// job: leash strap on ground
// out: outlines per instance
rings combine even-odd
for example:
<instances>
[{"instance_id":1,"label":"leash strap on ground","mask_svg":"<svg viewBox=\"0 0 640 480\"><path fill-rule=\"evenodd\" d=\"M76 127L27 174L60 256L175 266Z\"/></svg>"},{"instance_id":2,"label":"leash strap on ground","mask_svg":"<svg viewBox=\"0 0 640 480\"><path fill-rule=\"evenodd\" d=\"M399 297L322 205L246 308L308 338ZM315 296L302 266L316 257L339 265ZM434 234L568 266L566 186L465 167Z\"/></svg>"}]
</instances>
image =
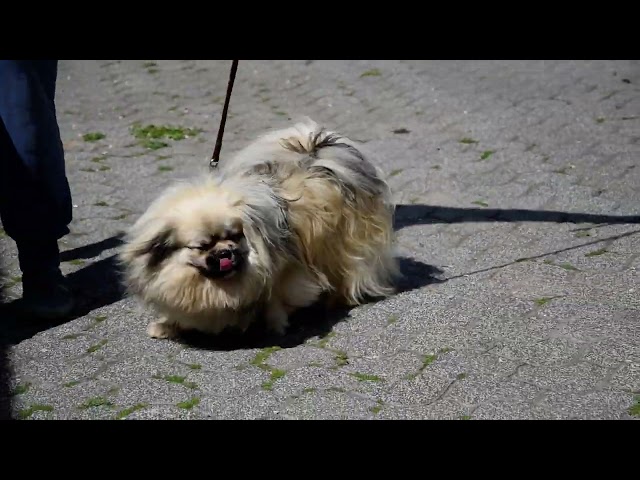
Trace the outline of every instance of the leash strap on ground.
<instances>
[{"instance_id":1,"label":"leash strap on ground","mask_svg":"<svg viewBox=\"0 0 640 480\"><path fill-rule=\"evenodd\" d=\"M210 162L210 168L212 169L216 168L219 162L219 158L222 144L222 140L224 131L230 98L236 74L238 64L239 60L233 60L232 63L225 101L222 114L220 126L214 150Z\"/></svg>"}]
</instances>

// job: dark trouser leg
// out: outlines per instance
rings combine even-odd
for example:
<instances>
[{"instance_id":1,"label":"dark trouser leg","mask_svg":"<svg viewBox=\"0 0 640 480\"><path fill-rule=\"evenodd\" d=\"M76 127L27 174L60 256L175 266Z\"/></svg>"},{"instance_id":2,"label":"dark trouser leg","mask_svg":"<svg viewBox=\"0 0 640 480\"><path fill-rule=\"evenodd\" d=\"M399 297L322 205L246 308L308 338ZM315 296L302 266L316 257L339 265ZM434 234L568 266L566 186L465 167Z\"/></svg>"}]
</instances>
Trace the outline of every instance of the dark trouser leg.
<instances>
[{"instance_id":1,"label":"dark trouser leg","mask_svg":"<svg viewBox=\"0 0 640 480\"><path fill-rule=\"evenodd\" d=\"M0 214L5 231L17 244L23 283L23 298L26 310L37 316L55 318L67 315L72 309L74 302L59 269L60 260L57 240L69 232L68 226L72 218L71 196L65 170L64 154L55 109L55 94L57 71L57 60L20 61L0 60Z\"/></svg>"},{"instance_id":2,"label":"dark trouser leg","mask_svg":"<svg viewBox=\"0 0 640 480\"><path fill-rule=\"evenodd\" d=\"M20 266L25 276L56 271L59 265L58 239L69 233L68 226L72 218L71 196L65 170L64 154L57 121L54 101L57 72L57 60L24 61L0 60L0 213L5 232L16 241L19 251Z\"/></svg>"}]
</instances>

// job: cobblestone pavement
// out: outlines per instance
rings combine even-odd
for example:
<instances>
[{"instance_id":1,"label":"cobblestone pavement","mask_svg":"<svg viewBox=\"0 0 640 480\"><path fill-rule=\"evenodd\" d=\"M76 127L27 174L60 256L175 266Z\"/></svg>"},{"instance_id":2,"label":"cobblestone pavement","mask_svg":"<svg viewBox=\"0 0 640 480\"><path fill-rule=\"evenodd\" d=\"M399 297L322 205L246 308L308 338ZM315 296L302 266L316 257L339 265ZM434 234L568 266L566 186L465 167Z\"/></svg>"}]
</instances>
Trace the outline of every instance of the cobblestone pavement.
<instances>
[{"instance_id":1,"label":"cobblestone pavement","mask_svg":"<svg viewBox=\"0 0 640 480\"><path fill-rule=\"evenodd\" d=\"M17 316L15 301L2 310L2 413L17 418L42 419L572 419L632 419L640 416L640 234L640 62L624 61L241 61L230 108L221 160L268 128L282 127L300 115L307 115L360 141L384 171L396 194L398 239L405 276L395 297L346 312L304 312L284 340L255 332L246 338L189 339L185 343L147 339L144 328L153 317L121 292L113 263L120 235L168 183L204 170L215 140L230 65L228 61L139 61L63 61L60 66L58 107L75 207L71 234L62 240L63 267L81 298L74 320L52 326ZM21 287L14 244L5 236L0 241L8 301L21 297ZM169 138L143 139L144 126L174 126Z\"/></svg>"}]
</instances>

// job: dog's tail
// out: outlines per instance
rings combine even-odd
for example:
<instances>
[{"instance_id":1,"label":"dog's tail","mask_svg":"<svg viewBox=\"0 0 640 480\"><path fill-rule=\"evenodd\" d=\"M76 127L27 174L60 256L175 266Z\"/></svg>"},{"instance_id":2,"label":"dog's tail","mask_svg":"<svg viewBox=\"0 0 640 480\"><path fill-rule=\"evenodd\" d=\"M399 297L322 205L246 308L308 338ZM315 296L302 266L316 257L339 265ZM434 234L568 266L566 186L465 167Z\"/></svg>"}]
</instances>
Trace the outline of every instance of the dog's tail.
<instances>
[{"instance_id":1,"label":"dog's tail","mask_svg":"<svg viewBox=\"0 0 640 480\"><path fill-rule=\"evenodd\" d=\"M330 131L309 119L294 126L296 134L281 139L279 143L284 149L302 155L300 165L306 167L311 171L323 175L329 175L335 179L346 194L350 196L359 191L374 196L383 197L387 203L391 203L391 196L388 185L382 180L378 170L365 156L355 142L346 137Z\"/></svg>"}]
</instances>

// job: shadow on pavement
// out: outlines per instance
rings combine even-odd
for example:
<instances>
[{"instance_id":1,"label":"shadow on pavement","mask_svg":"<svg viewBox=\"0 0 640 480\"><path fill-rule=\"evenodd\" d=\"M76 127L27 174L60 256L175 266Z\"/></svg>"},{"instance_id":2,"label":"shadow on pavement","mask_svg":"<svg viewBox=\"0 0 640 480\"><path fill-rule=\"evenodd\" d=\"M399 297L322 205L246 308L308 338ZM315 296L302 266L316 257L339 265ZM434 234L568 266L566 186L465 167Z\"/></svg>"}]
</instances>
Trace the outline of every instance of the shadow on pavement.
<instances>
[{"instance_id":1,"label":"shadow on pavement","mask_svg":"<svg viewBox=\"0 0 640 480\"><path fill-rule=\"evenodd\" d=\"M244 333L226 332L216 336L210 336L194 332L185 332L182 336L181 341L189 346L202 349L217 350L228 350L262 348L273 346L278 346L282 348L290 348L302 344L310 338L326 336L336 324L348 318L351 307L336 308L329 310L319 304L301 310L292 316L290 320L290 326L285 336L279 336L267 331L262 322L257 322ZM444 272L439 268L408 258L399 258L402 277L397 285L398 293L412 290L426 286L430 284L445 281L440 277ZM378 299L372 299L368 304L376 303Z\"/></svg>"},{"instance_id":2,"label":"shadow on pavement","mask_svg":"<svg viewBox=\"0 0 640 480\"><path fill-rule=\"evenodd\" d=\"M93 258L101 254L103 251L118 247L122 244L122 240L123 234L121 233L96 243L61 252L60 257L62 262L80 259L88 259Z\"/></svg>"},{"instance_id":3,"label":"shadow on pavement","mask_svg":"<svg viewBox=\"0 0 640 480\"><path fill-rule=\"evenodd\" d=\"M124 292L115 262L115 255L92 264L68 276L69 281L77 299L77 303L72 315L61 321L47 321L30 317L21 313L21 300L15 300L9 303L4 303L2 278L0 274L0 420L11 419L11 368L9 360L9 348L39 333L86 315L96 309L114 303L123 298Z\"/></svg>"},{"instance_id":4,"label":"shadow on pavement","mask_svg":"<svg viewBox=\"0 0 640 480\"><path fill-rule=\"evenodd\" d=\"M457 208L415 204L396 206L395 231L414 225L445 224L468 222L532 222L615 224L633 224L640 223L640 216L620 216L518 209ZM299 312L291 318L291 326L287 334L282 337L271 334L261 326L251 328L243 334L226 333L213 337L191 332L183 334L182 341L190 346L203 349L226 350L261 348L272 346L287 348L295 347L316 336L323 337L331 331L335 324L348 318L350 309L346 308L329 311L316 306ZM398 284L398 293L421 288L430 284L445 282L451 278L443 278L444 272L437 267L408 258L400 258L402 276ZM600 239L564 249L569 250L608 240L620 238L640 232L637 230L612 237ZM483 271L504 267L511 263L482 270ZM539 256L552 255L560 251L544 254ZM466 273L471 276L482 271Z\"/></svg>"},{"instance_id":5,"label":"shadow on pavement","mask_svg":"<svg viewBox=\"0 0 640 480\"><path fill-rule=\"evenodd\" d=\"M11 419L11 393L10 389L11 371L9 360L8 344L0 337L0 420L7 420ZM0 264L0 320L4 321L5 317L3 310L4 302L4 281L2 267Z\"/></svg>"},{"instance_id":6,"label":"shadow on pavement","mask_svg":"<svg viewBox=\"0 0 640 480\"><path fill-rule=\"evenodd\" d=\"M414 225L426 225L443 223L484 222L533 222L616 224L640 224L640 216L621 216L518 209L460 208L414 204L410 205L397 205L394 229L398 230ZM320 307L312 307L298 313L291 320L292 325L288 334L283 337L274 337L258 327L242 335L226 334L211 338L188 334L184 337L186 342L202 348L229 349L278 345L282 347L293 347L312 337L326 335L334 325L348 317L349 309L327 311ZM115 255L87 266L67 276L77 297L78 305L68 321L84 316L94 310L114 303L122 299L125 293L115 259ZM8 345L15 344L61 323L50 323L19 317L19 300L0 307L0 384L8 377L8 371L6 350ZM447 281L437 267L408 258L400 258L402 277L397 285L400 292L421 288L433 283ZM64 261L93 258L108 249L114 248L121 244L121 235L119 234L96 243L60 253ZM7 392L0 390L0 398L4 397ZM592 243L597 243L608 239L599 239Z\"/></svg>"},{"instance_id":7,"label":"shadow on pavement","mask_svg":"<svg viewBox=\"0 0 640 480\"><path fill-rule=\"evenodd\" d=\"M38 319L25 315L21 311L21 299L0 306L0 344L9 345L16 344L41 332L86 315L92 311L119 301L124 295L124 290L114 256L98 261L67 276L71 288L76 298L76 305L71 315L63 320L49 321Z\"/></svg>"},{"instance_id":8,"label":"shadow on pavement","mask_svg":"<svg viewBox=\"0 0 640 480\"><path fill-rule=\"evenodd\" d=\"M396 206L395 227L396 231L414 225L425 225L445 223L449 224L471 222L534 222L567 223L620 224L631 224L640 223L640 215L630 216L621 216L553 211L518 209L472 208L459 208L427 205L421 204L401 204Z\"/></svg>"}]
</instances>

